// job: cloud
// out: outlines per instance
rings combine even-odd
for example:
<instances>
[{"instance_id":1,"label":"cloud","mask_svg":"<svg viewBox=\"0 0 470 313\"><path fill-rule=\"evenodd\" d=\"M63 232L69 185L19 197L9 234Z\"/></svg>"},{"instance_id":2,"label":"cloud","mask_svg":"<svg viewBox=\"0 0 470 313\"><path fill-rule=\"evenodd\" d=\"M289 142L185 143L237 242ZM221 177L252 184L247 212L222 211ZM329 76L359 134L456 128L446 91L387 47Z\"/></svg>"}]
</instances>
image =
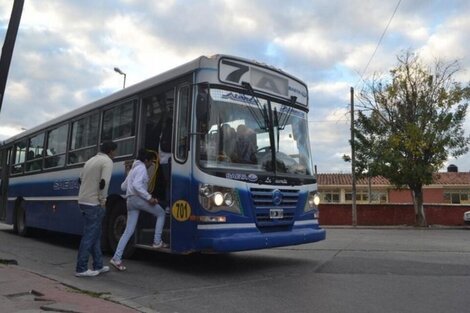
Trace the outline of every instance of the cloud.
<instances>
[{"instance_id":1,"label":"cloud","mask_svg":"<svg viewBox=\"0 0 470 313\"><path fill-rule=\"evenodd\" d=\"M99 1L92 0L70 1L51 0L45 1L32 0L25 3L0 118L0 138L7 138L16 129L31 127L116 91L122 88L123 77L112 70L117 66L125 72L128 86L203 55L226 53L260 61L282 69L306 82L310 92L310 135L314 160L322 169L348 171L349 165L338 158L349 151L349 87L354 86L358 92L363 84L360 78L367 79L375 73L387 73L396 63L396 55L407 49L418 51L427 58L459 59L462 69L455 78L463 82L470 82L470 32L470 3L466 0L455 0L450 3L434 0L402 1L379 45L379 41L397 5L397 0L375 1L300 0L293 2L278 0L267 1L231 0L186 1L178 0L144 1L137 0ZM1 1L0 6L0 39L4 37L11 11L11 1ZM461 158L462 167L470 171L469 155ZM470 131L470 117L464 126Z\"/></svg>"}]
</instances>

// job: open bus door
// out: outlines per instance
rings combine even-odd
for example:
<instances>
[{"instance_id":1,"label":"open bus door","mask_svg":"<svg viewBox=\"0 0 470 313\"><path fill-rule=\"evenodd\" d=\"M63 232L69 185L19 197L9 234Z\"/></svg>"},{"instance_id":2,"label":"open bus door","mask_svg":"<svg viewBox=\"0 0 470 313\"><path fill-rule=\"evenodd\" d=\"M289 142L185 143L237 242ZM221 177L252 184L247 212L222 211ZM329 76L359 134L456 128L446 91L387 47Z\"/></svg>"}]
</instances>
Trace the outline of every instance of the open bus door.
<instances>
[{"instance_id":1,"label":"open bus door","mask_svg":"<svg viewBox=\"0 0 470 313\"><path fill-rule=\"evenodd\" d=\"M197 202L197 195L193 195L191 186L192 172L191 168L193 160L189 155L191 108L191 85L187 84L178 85L175 118L175 122L173 126L173 155L171 163L171 205L170 209L171 219L171 250L177 253L188 253L194 250L193 242L196 224L191 218L194 214L191 205L194 201L195 196Z\"/></svg>"},{"instance_id":2,"label":"open bus door","mask_svg":"<svg viewBox=\"0 0 470 313\"><path fill-rule=\"evenodd\" d=\"M154 197L160 200L160 204L167 212L162 237L163 241L170 244L170 250L179 253L191 252L192 248L192 241L193 233L190 224L195 224L190 221L191 212L190 199L191 158L188 157L189 145L189 131L191 92L191 84L178 84L176 88L161 88L152 91L143 97L142 124L142 143L147 150L158 151L159 165L155 173L155 182L149 174L151 186L154 182L151 192ZM134 240L136 248L151 248L154 231L155 219L144 213L140 216L137 228L137 234Z\"/></svg>"},{"instance_id":3,"label":"open bus door","mask_svg":"<svg viewBox=\"0 0 470 313\"><path fill-rule=\"evenodd\" d=\"M6 213L7 203L8 193L7 195L8 187L8 175L9 171L8 162L8 156L11 149L4 149L0 151L0 221L6 221Z\"/></svg>"}]
</instances>

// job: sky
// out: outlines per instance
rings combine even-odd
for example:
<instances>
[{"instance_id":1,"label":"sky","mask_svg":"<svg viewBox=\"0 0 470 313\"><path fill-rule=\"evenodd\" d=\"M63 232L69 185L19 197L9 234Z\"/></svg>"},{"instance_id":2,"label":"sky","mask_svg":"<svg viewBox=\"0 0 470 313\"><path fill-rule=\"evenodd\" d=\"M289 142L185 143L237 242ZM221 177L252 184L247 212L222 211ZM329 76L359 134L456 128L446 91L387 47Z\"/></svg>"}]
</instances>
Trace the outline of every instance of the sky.
<instances>
[{"instance_id":1,"label":"sky","mask_svg":"<svg viewBox=\"0 0 470 313\"><path fill-rule=\"evenodd\" d=\"M359 92L366 81L376 74L385 74L397 64L397 56L408 50L419 54L422 59L430 64L438 59L448 62L458 60L461 70L453 77L464 84L470 83L470 1L466 0L206 0L163 0L155 1L133 0L47 0L25 0L23 12L12 60L0 117L0 141L121 89L124 78L112 70L118 66L126 75L126 87L204 55L227 54L255 60L280 68L304 81L309 88L309 128L313 159L319 173L351 173L351 164L343 161L342 156L350 153L350 86ZM0 0L0 39L3 44L14 0ZM470 152L458 159L448 159L442 170L450 164L458 165L459 171L470 171ZM470 111L463 127L470 136Z\"/></svg>"}]
</instances>

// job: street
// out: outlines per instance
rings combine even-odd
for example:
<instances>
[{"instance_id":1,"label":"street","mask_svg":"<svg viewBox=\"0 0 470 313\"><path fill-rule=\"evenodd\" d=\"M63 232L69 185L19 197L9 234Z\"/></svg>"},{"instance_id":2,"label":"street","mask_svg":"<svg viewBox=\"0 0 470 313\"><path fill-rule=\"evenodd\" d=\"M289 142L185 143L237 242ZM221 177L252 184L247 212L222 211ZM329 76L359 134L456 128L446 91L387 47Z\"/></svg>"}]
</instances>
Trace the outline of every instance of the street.
<instances>
[{"instance_id":1,"label":"street","mask_svg":"<svg viewBox=\"0 0 470 313\"><path fill-rule=\"evenodd\" d=\"M183 256L141 251L131 260L124 260L128 270L120 273L113 269L109 273L93 278L77 278L73 276L79 238L60 234L37 231L32 238L23 238L16 235L3 224L0 231L0 259L16 260L21 266L80 289L110 295L113 300L137 304L155 312L222 312L226 313L245 312L421 312L468 312L470 305L469 291L470 287L470 229L358 228L327 228L327 239L321 243L275 249L234 253L223 255L195 255ZM105 261L111 257L106 254Z\"/></svg>"}]
</instances>

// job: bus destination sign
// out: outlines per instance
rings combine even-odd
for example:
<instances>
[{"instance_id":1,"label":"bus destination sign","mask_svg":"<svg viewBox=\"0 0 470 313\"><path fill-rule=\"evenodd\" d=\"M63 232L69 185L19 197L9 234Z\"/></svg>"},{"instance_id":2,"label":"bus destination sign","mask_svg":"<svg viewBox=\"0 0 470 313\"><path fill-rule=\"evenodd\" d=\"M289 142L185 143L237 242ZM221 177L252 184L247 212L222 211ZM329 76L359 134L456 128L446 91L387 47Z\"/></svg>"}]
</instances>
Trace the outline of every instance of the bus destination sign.
<instances>
[{"instance_id":1,"label":"bus destination sign","mask_svg":"<svg viewBox=\"0 0 470 313\"><path fill-rule=\"evenodd\" d=\"M249 82L253 89L278 95L285 98L289 99L293 96L297 98L297 103L306 106L308 105L308 94L306 86L291 77L283 75L273 70L237 60L222 58L219 64L219 80L226 83L240 85L244 82Z\"/></svg>"}]
</instances>

